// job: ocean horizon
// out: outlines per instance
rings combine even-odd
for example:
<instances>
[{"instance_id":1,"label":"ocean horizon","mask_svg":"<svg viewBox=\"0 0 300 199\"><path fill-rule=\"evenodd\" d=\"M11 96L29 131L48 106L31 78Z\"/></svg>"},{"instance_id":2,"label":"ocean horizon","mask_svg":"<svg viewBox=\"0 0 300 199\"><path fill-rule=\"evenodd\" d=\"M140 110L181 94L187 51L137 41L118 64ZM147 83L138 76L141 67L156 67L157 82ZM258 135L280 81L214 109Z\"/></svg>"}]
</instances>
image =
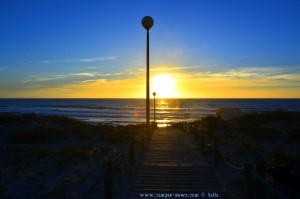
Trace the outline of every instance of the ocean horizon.
<instances>
[{"instance_id":1,"label":"ocean horizon","mask_svg":"<svg viewBox=\"0 0 300 199\"><path fill-rule=\"evenodd\" d=\"M145 112L146 103L145 98L91 98L87 99L83 98L2 98L0 101L0 112L31 113L35 113L41 115L59 115L73 118L92 123L98 123L118 125L145 123L146 119ZM167 99L157 98L155 103L156 109L156 121L161 127L169 123L184 121L193 121L198 120L207 115L213 114L216 109L221 108L237 108L244 112L267 111L283 110L286 111L300 111L300 99L296 98L262 98L251 99L243 98L211 98L207 99L183 98L165 98ZM152 97L150 103L151 121L154 121L154 101Z\"/></svg>"}]
</instances>

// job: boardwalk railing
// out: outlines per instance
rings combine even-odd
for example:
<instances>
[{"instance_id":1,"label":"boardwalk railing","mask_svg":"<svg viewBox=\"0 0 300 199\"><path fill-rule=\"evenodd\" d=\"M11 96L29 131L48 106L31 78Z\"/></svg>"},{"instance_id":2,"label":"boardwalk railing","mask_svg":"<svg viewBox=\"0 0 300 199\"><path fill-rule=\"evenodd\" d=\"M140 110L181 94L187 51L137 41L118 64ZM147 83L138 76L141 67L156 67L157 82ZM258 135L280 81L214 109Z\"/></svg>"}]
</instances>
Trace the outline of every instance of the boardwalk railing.
<instances>
[{"instance_id":1,"label":"boardwalk railing","mask_svg":"<svg viewBox=\"0 0 300 199\"><path fill-rule=\"evenodd\" d=\"M265 180L265 168L263 164L259 162L255 164L255 170L250 164L246 164L243 166L236 166L231 163L227 159L224 155L220 149L219 142L218 144L218 139L215 138L213 143L214 151L214 160L215 166L218 166L220 160L222 160L231 168L237 170L244 170L244 199L259 199L268 198L285 199L289 199L284 194L275 188L270 182ZM203 135L199 135L197 131L197 127L194 123L183 122L178 125L184 132L189 133L193 133L196 138L199 139L203 146L205 142ZM266 190L270 193L267 195Z\"/></svg>"},{"instance_id":2,"label":"boardwalk railing","mask_svg":"<svg viewBox=\"0 0 300 199\"><path fill-rule=\"evenodd\" d=\"M261 199L268 198L273 197L277 199L288 199L285 195L275 188L273 187L271 183L265 180L265 168L263 163L259 162L256 163L255 168L253 168L251 164L245 164L244 166L240 167L234 165L228 161L220 149L218 142L218 141L215 137L214 147L215 145L215 165L218 165L219 158L221 158L230 168L238 170L244 170L244 195L245 199ZM266 198L266 191L267 190L271 193Z\"/></svg>"},{"instance_id":3,"label":"boardwalk railing","mask_svg":"<svg viewBox=\"0 0 300 199\"><path fill-rule=\"evenodd\" d=\"M134 167L136 164L138 151L139 153L138 148L139 148L143 150L146 146L150 140L152 134L154 130L152 127L147 134L147 130L145 130L145 132L140 133L129 141L129 143L124 146L115 157L108 159L105 164L104 167L94 179L90 186L86 188L86 189L82 194L80 198L82 199L86 199L90 195L92 191L96 186L98 184L100 184L99 181L103 180L103 188L104 192L103 193L104 199L112 199L113 197L113 181L114 171L117 164L119 162L127 155L125 154L129 154L129 158L128 156L129 162L131 167Z\"/></svg>"},{"instance_id":4,"label":"boardwalk railing","mask_svg":"<svg viewBox=\"0 0 300 199\"><path fill-rule=\"evenodd\" d=\"M264 177L264 170L260 162L256 164L256 169L253 169L251 165L245 165L244 175L245 179L245 198L247 199L258 198L270 198L272 197L278 199L289 199L285 195L278 190L272 186L272 184L265 180ZM266 193L265 190L269 190L272 194L267 196L269 197L266 197Z\"/></svg>"}]
</instances>

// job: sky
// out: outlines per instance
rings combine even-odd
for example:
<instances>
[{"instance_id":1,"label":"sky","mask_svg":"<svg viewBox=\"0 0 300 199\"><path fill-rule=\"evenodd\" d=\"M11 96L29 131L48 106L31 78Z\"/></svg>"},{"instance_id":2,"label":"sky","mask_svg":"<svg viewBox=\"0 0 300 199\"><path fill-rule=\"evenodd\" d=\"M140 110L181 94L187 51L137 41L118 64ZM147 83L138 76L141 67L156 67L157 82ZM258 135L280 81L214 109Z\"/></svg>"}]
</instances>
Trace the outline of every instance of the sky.
<instances>
[{"instance_id":1,"label":"sky","mask_svg":"<svg viewBox=\"0 0 300 199\"><path fill-rule=\"evenodd\" d=\"M154 20L154 24L150 31L150 92L157 92L157 97L194 98L300 98L300 1L296 0L250 0L143 0L20 0L0 0L0 98L144 98L146 90L146 31L142 26L141 21L144 16L151 16Z\"/></svg>"}]
</instances>

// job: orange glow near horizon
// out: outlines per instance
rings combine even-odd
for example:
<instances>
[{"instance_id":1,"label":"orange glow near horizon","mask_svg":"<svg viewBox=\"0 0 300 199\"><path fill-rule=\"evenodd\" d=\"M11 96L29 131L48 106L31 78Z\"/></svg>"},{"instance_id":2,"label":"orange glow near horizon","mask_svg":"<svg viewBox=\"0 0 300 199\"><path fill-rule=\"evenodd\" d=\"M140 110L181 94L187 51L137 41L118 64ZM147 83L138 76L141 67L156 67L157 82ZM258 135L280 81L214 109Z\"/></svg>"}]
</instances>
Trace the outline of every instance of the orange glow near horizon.
<instances>
[{"instance_id":1,"label":"orange glow near horizon","mask_svg":"<svg viewBox=\"0 0 300 199\"><path fill-rule=\"evenodd\" d=\"M154 68L151 73L150 97L154 91L157 93L156 98L300 98L300 94L298 86L298 81L300 76L296 74L273 76L264 75L263 73L255 73L252 71L233 71L218 73L196 73L186 72L179 67L173 66L159 66ZM3 98L146 98L146 83L144 71L138 71L136 74L129 77L120 77L113 79L100 79L80 81L72 83L41 87L32 87L25 84L24 88L17 90L0 90L0 97ZM52 81L50 80L42 80L45 81Z\"/></svg>"}]
</instances>

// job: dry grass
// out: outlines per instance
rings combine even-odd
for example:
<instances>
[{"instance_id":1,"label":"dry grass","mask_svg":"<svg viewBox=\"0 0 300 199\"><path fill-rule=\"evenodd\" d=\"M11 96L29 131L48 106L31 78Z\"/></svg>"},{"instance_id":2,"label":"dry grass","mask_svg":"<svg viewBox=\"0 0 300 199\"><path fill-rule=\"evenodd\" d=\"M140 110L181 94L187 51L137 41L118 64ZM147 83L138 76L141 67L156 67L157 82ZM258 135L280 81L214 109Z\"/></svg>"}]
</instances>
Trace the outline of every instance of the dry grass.
<instances>
[{"instance_id":1,"label":"dry grass","mask_svg":"<svg viewBox=\"0 0 300 199\"><path fill-rule=\"evenodd\" d=\"M244 114L241 117L226 121L216 116L211 115L204 117L199 121L193 122L196 125L201 129L200 132L204 134L205 140L211 142L213 137L217 137L222 148L227 150L222 151L225 153L230 153L231 158L244 159L249 162L252 156L253 157L251 161L257 159L258 157L271 164L290 164L296 166L300 166L300 156L299 152L300 136L300 112L278 111L266 111L264 112ZM179 123L174 125L176 127L182 128L183 124ZM209 155L208 151L204 151L205 155Z\"/></svg>"}]
</instances>

